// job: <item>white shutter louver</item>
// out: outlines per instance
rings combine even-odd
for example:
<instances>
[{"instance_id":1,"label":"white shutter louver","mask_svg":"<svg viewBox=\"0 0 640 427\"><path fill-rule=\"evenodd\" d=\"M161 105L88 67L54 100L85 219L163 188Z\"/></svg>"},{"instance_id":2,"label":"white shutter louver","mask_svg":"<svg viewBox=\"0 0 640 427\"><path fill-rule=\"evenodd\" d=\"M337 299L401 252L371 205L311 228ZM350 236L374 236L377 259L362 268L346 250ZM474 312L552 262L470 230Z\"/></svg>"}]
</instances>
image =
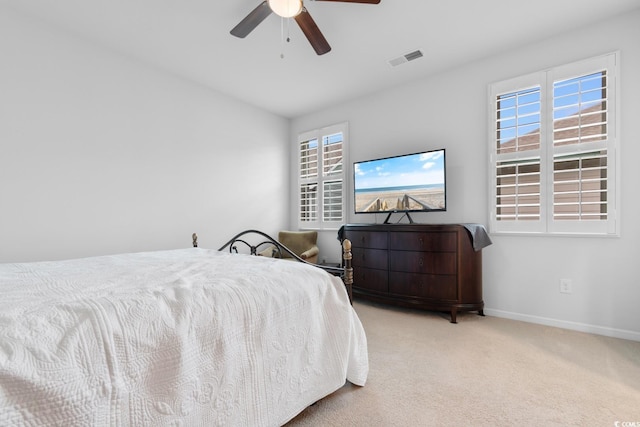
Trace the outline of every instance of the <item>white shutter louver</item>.
<instances>
[{"instance_id":1,"label":"white shutter louver","mask_svg":"<svg viewBox=\"0 0 640 427\"><path fill-rule=\"evenodd\" d=\"M323 184L323 221L342 221L342 202L343 188L341 179L338 181L325 181Z\"/></svg>"},{"instance_id":2,"label":"white shutter louver","mask_svg":"<svg viewBox=\"0 0 640 427\"><path fill-rule=\"evenodd\" d=\"M506 161L497 163L496 204L496 219L499 221L510 220L540 220L540 162L539 158L534 158L512 162Z\"/></svg>"},{"instance_id":3,"label":"white shutter louver","mask_svg":"<svg viewBox=\"0 0 640 427\"><path fill-rule=\"evenodd\" d=\"M519 91L500 95L496 97L496 117L495 121L496 149L496 161L495 165L496 181L496 208L495 217L497 221L539 220L541 213L540 207L541 199L540 195L541 187L540 152L541 130L541 89L539 85Z\"/></svg>"},{"instance_id":4,"label":"white shutter louver","mask_svg":"<svg viewBox=\"0 0 640 427\"><path fill-rule=\"evenodd\" d=\"M299 162L300 166L300 177L301 181L299 193L299 203L300 207L299 220L304 223L313 222L317 220L317 195L318 157L318 139L312 139L300 142Z\"/></svg>"},{"instance_id":5,"label":"white shutter louver","mask_svg":"<svg viewBox=\"0 0 640 427\"><path fill-rule=\"evenodd\" d=\"M342 221L343 203L343 183L342 179L336 179L333 177L341 177L343 170L343 133L339 133L323 137L323 157L322 161L323 175L326 180L323 183L323 221Z\"/></svg>"},{"instance_id":6,"label":"white shutter louver","mask_svg":"<svg viewBox=\"0 0 640 427\"><path fill-rule=\"evenodd\" d=\"M554 219L561 220L607 220L607 152L604 150L595 152L559 157L554 158L554 168L553 213Z\"/></svg>"},{"instance_id":7,"label":"white shutter louver","mask_svg":"<svg viewBox=\"0 0 640 427\"><path fill-rule=\"evenodd\" d=\"M608 215L607 210L607 93L607 81L606 70L578 77L554 82L553 89L553 144L554 148L553 173L553 219L558 220L606 220Z\"/></svg>"},{"instance_id":8,"label":"white shutter louver","mask_svg":"<svg viewBox=\"0 0 640 427\"><path fill-rule=\"evenodd\" d=\"M304 179L313 178L317 177L318 169L318 143L317 138L309 141L304 141L300 143L300 177Z\"/></svg>"},{"instance_id":9,"label":"white shutter louver","mask_svg":"<svg viewBox=\"0 0 640 427\"><path fill-rule=\"evenodd\" d=\"M301 185L300 190L300 210L299 214L300 221L305 222L312 222L317 220L317 184L305 184Z\"/></svg>"}]
</instances>

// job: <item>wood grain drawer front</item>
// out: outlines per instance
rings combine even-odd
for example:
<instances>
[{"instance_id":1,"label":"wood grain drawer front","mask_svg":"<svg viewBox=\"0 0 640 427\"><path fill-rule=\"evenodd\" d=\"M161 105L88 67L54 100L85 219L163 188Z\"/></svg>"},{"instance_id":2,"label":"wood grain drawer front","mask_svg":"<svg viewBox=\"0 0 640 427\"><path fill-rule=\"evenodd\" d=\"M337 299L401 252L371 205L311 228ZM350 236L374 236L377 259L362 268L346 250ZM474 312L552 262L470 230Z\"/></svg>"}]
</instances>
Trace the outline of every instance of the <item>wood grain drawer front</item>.
<instances>
[{"instance_id":1,"label":"wood grain drawer front","mask_svg":"<svg viewBox=\"0 0 640 427\"><path fill-rule=\"evenodd\" d=\"M404 232L390 233L389 240L389 245L390 249L417 251L448 252L455 252L457 249L457 234L454 230L449 232Z\"/></svg>"},{"instance_id":2,"label":"wood grain drawer front","mask_svg":"<svg viewBox=\"0 0 640 427\"><path fill-rule=\"evenodd\" d=\"M388 249L388 233L384 232L364 231L355 231L347 230L344 236L352 242L352 246L365 248Z\"/></svg>"},{"instance_id":3,"label":"wood grain drawer front","mask_svg":"<svg viewBox=\"0 0 640 427\"><path fill-rule=\"evenodd\" d=\"M422 252L400 251L389 251L389 269L392 271L413 272L425 274L456 275L457 273L456 253L452 252Z\"/></svg>"},{"instance_id":4,"label":"wood grain drawer front","mask_svg":"<svg viewBox=\"0 0 640 427\"><path fill-rule=\"evenodd\" d=\"M398 272L391 272L389 276L389 292L393 294L407 296L432 299L449 300L457 300L457 283L456 276L448 275L436 275Z\"/></svg>"},{"instance_id":5,"label":"wood grain drawer front","mask_svg":"<svg viewBox=\"0 0 640 427\"><path fill-rule=\"evenodd\" d=\"M386 250L376 249L359 248L355 249L352 249L352 264L354 268L361 267L387 270L388 266L388 253Z\"/></svg>"},{"instance_id":6,"label":"wood grain drawer front","mask_svg":"<svg viewBox=\"0 0 640 427\"><path fill-rule=\"evenodd\" d=\"M388 275L386 270L382 270L365 268L361 268L354 270L354 281L353 286L356 288L388 293Z\"/></svg>"}]
</instances>

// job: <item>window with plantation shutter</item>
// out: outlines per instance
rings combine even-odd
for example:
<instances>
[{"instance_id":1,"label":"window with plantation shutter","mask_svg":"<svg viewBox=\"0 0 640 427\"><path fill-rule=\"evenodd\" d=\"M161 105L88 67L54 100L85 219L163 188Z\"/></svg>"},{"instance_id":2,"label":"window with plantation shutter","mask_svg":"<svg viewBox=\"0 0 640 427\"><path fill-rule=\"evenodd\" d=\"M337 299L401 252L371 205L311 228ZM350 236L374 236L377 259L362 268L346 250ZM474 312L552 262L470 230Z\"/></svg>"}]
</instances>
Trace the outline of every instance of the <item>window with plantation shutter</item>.
<instances>
[{"instance_id":1,"label":"window with plantation shutter","mask_svg":"<svg viewBox=\"0 0 640 427\"><path fill-rule=\"evenodd\" d=\"M616 163L616 136L617 52L604 56L493 84L490 88L490 157L491 231L495 233L508 232L608 235L617 234Z\"/></svg>"},{"instance_id":2,"label":"window with plantation shutter","mask_svg":"<svg viewBox=\"0 0 640 427\"><path fill-rule=\"evenodd\" d=\"M299 151L299 198L299 214L298 219L300 228L315 229L337 229L343 224L344 220L346 201L346 194L344 190L345 176L345 162L347 123L342 124L303 133L298 137Z\"/></svg>"}]
</instances>

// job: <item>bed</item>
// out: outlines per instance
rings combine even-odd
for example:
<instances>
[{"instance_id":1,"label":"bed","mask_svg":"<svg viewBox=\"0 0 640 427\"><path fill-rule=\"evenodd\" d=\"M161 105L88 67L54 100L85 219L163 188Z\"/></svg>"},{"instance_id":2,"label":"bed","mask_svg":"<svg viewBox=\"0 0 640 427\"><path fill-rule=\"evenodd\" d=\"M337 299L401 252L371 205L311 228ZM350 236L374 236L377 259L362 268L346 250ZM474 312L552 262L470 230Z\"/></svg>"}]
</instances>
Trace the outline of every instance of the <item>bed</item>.
<instances>
[{"instance_id":1,"label":"bed","mask_svg":"<svg viewBox=\"0 0 640 427\"><path fill-rule=\"evenodd\" d=\"M368 375L367 339L340 275L350 280L344 269L327 272L309 264L238 253L238 242L246 241L241 233L218 250L199 248L195 234L193 248L103 256L62 261L0 264L0 426L278 426L287 423L305 408L343 386L347 381L363 387Z\"/></svg>"}]
</instances>

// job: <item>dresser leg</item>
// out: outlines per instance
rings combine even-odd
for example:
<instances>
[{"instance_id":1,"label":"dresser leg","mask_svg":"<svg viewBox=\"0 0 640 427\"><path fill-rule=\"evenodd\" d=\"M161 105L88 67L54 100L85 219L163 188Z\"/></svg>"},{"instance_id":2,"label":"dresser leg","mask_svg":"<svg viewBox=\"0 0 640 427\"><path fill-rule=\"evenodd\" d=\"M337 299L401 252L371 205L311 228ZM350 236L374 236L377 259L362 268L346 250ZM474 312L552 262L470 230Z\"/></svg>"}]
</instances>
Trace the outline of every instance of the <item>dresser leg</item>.
<instances>
[{"instance_id":1,"label":"dresser leg","mask_svg":"<svg viewBox=\"0 0 640 427\"><path fill-rule=\"evenodd\" d=\"M452 323L456 324L457 322L457 311L455 308L451 310L451 319L450 323Z\"/></svg>"}]
</instances>

